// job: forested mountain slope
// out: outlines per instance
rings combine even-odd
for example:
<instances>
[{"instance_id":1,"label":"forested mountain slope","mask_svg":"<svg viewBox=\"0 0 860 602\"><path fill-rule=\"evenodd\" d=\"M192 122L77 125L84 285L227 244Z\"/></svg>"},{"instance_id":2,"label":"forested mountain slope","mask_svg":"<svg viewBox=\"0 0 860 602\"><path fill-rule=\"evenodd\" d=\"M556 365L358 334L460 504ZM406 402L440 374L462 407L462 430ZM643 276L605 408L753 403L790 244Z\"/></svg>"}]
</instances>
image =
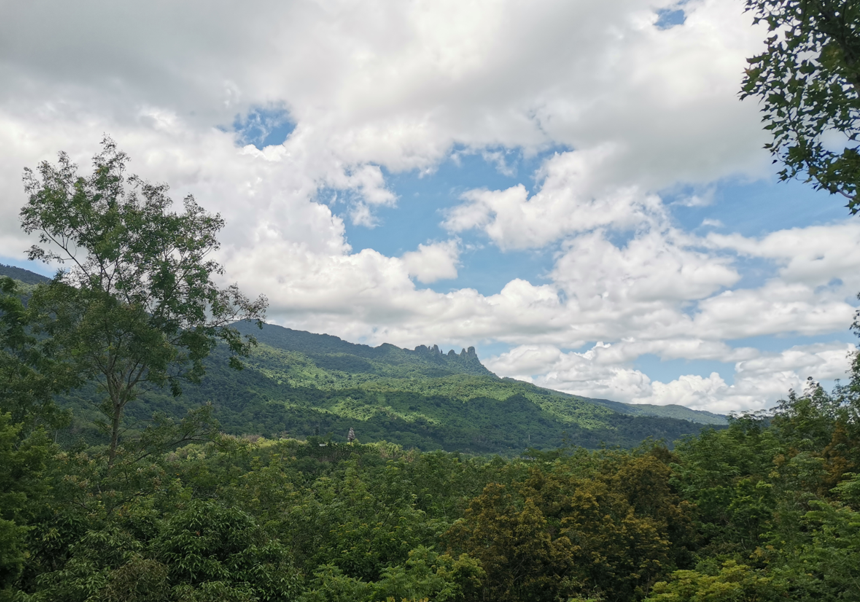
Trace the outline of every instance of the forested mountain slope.
<instances>
[{"instance_id":1,"label":"forested mountain slope","mask_svg":"<svg viewBox=\"0 0 860 602\"><path fill-rule=\"evenodd\" d=\"M175 398L165 391L148 391L126 408L132 430L149 423L155 410L177 418L201 404L211 403L225 433L304 437L318 435L342 441L352 426L362 442L386 440L410 447L481 453L518 453L527 447L550 448L569 443L591 448L607 445L633 446L647 438L664 439L669 443L700 430L703 425L724 425L725 417L676 406L639 406L575 396L496 376L482 365L473 348L444 353L435 346L419 346L410 351L386 343L377 347L350 343L334 336L307 332L266 324L262 330L250 323L236 323L237 330L255 336L259 343L241 371L229 370L227 350L219 347L207 361L207 374L200 385L186 384L181 397ZM73 410L74 421L71 430L61 436L71 442L81 437L92 443L101 439L94 424L100 419L94 386L63 397L62 405ZM32 285L48 279L19 268L0 266L0 273Z\"/></svg>"},{"instance_id":2,"label":"forested mountain slope","mask_svg":"<svg viewBox=\"0 0 860 602\"><path fill-rule=\"evenodd\" d=\"M317 435L343 441L351 427L362 442L385 440L425 450L440 449L482 453L518 453L528 447L549 448L568 443L594 448L605 445L630 447L649 437L672 442L688 434L697 433L704 424L718 424L723 417L681 408L643 408L560 393L515 380L498 378L482 365L472 349L443 353L435 346L409 350L386 344L376 347L352 344L335 337L267 325L261 330L249 324L237 324L240 331L256 335L259 343L240 372L228 369L226 350L218 348L208 361L206 377L200 385L188 385L178 400L164 393L149 393L128 412L143 425L155 409L178 417L190 408L210 401L225 433L301 437ZM646 414L649 410L683 413L683 418Z\"/></svg>"},{"instance_id":3,"label":"forested mountain slope","mask_svg":"<svg viewBox=\"0 0 860 602\"><path fill-rule=\"evenodd\" d=\"M33 285L47 282L51 279L22 268L0 264L0 277L6 276L28 285Z\"/></svg>"}]
</instances>

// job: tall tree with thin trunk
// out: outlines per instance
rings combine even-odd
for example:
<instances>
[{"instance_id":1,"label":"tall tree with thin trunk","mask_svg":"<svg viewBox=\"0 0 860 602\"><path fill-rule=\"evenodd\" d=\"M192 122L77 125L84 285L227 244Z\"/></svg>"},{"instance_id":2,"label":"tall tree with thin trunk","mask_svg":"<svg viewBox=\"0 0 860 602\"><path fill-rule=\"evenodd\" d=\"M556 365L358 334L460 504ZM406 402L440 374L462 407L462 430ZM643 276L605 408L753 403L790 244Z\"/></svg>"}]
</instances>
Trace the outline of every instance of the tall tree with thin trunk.
<instances>
[{"instance_id":1,"label":"tall tree with thin trunk","mask_svg":"<svg viewBox=\"0 0 860 602\"><path fill-rule=\"evenodd\" d=\"M231 349L231 366L241 368L238 356L246 355L255 340L243 337L229 325L238 319L256 320L261 326L267 304L264 296L251 301L234 285L221 288L213 281L224 269L210 257L219 246L216 235L225 223L219 215L206 213L190 195L184 199L184 212L172 212L167 184L152 184L126 172L128 157L107 137L93 160L93 173L82 177L64 152L56 165L43 161L35 172L26 168L23 180L28 199L20 214L24 231L39 235L39 244L29 249L29 259L62 264L62 268L50 284L38 288L31 302L51 312L54 318L47 327L48 333L61 345L81 372L96 381L103 396L102 409L108 420L110 436L109 462L116 457L124 409L147 386L169 386L175 396L181 393L180 381L198 382L204 373L203 361L221 340Z\"/></svg>"}]
</instances>

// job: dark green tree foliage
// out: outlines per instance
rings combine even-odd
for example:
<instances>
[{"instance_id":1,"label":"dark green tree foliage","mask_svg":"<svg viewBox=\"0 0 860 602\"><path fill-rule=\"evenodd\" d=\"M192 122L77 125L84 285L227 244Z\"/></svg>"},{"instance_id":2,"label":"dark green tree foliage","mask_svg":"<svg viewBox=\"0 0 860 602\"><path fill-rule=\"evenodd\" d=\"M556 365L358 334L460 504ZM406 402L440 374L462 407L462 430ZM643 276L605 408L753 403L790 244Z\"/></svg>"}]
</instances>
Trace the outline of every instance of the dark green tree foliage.
<instances>
[{"instance_id":1,"label":"dark green tree foliage","mask_svg":"<svg viewBox=\"0 0 860 602\"><path fill-rule=\"evenodd\" d=\"M705 431L699 438L686 440L676 448L684 461L676 467L676 483L685 498L694 503L699 524L700 544L710 554L750 554L761 544L760 536L768 529L775 507L776 500L768 479L773 467L773 460L780 448L773 432L759 419L746 417L735 420L727 431Z\"/></svg>"},{"instance_id":2,"label":"dark green tree foliage","mask_svg":"<svg viewBox=\"0 0 860 602\"><path fill-rule=\"evenodd\" d=\"M800 176L820 189L845 195L851 213L860 211L857 195L860 178L859 126L860 112L860 3L856 0L746 0L747 10L753 13L755 22L767 24L769 35L765 52L750 59L740 97L756 97L761 101L765 128L774 138L765 146L784 166L779 175L783 180Z\"/></svg>"},{"instance_id":3,"label":"dark green tree foliage","mask_svg":"<svg viewBox=\"0 0 860 602\"><path fill-rule=\"evenodd\" d=\"M670 581L657 584L652 600L782 600L860 600L860 542L856 539L860 516L856 472L860 466L860 415L860 355L855 354L850 384L828 393L812 381L801 396L792 392L769 421L748 418L732 425L727 432L688 442L679 452L691 460L679 469L681 488L698 503L700 526L705 542L697 572L677 572ZM855 0L746 0L756 22L768 24L767 51L751 59L740 97L756 96L762 101L765 127L774 137L766 147L782 164L781 179L802 177L819 189L846 196L851 214L860 212L857 194L860 181L860 3Z\"/></svg>"},{"instance_id":4,"label":"dark green tree foliage","mask_svg":"<svg viewBox=\"0 0 860 602\"><path fill-rule=\"evenodd\" d=\"M29 556L27 537L31 530L31 524L46 494L47 485L44 479L48 461L52 450L50 442L41 429L22 437L23 423L13 424L9 413L0 413L0 590L16 581L20 575Z\"/></svg>"},{"instance_id":5,"label":"dark green tree foliage","mask_svg":"<svg viewBox=\"0 0 860 602\"><path fill-rule=\"evenodd\" d=\"M151 543L155 558L167 567L166 580L181 584L182 596L188 596L190 588L205 591L218 589L226 597L237 597L244 592L249 597L258 596L263 599L290 599L298 593L298 575L293 567L290 555L284 546L268 537L251 516L239 510L227 508L213 502L202 501L193 503L169 519L159 536Z\"/></svg>"},{"instance_id":6,"label":"dark green tree foliage","mask_svg":"<svg viewBox=\"0 0 860 602\"><path fill-rule=\"evenodd\" d=\"M485 599L512 601L541 600L554 601L560 597L599 595L600 599L614 601L638 599L661 576L689 561L688 547L693 537L690 510L669 484L671 470L667 463L672 457L663 448L630 453L604 452L557 460L549 467L532 467L526 478L511 485L491 483L471 502L462 519L454 524L446 536L451 545L479 559L487 573Z\"/></svg>"},{"instance_id":7,"label":"dark green tree foliage","mask_svg":"<svg viewBox=\"0 0 860 602\"><path fill-rule=\"evenodd\" d=\"M218 289L212 278L224 271L210 256L218 247L216 234L224 225L220 216L207 214L189 195L184 201L184 213L171 213L167 184L152 184L125 173L128 157L107 138L100 153L93 158L93 174L83 177L63 152L56 166L43 162L36 171L25 170L24 183L29 200L20 212L24 231L38 234L40 243L29 250L29 258L68 265L48 286L37 289L31 303L55 315L46 330L88 377L96 378L104 397L103 410L109 421L111 459L116 453L124 408L138 396L142 385L169 385L175 396L180 393L180 378L198 382L203 374L203 361L219 340L228 344L232 366L240 366L234 355L246 354L251 343L228 325L238 319L261 320L267 302L264 297L251 302L235 285Z\"/></svg>"},{"instance_id":8,"label":"dark green tree foliage","mask_svg":"<svg viewBox=\"0 0 860 602\"><path fill-rule=\"evenodd\" d=\"M656 586L652 600L783 600L847 600L860 598L860 548L856 539L856 528L860 521L860 508L855 470L860 452L860 434L857 427L858 389L853 382L828 393L812 381L801 395L793 393L768 417L748 417L735 421L728 430L689 440L677 448L679 459L675 480L681 492L695 504L696 527L700 535L695 571L678 571L672 579ZM686 597L695 591L698 598Z\"/></svg>"},{"instance_id":9,"label":"dark green tree foliage","mask_svg":"<svg viewBox=\"0 0 860 602\"><path fill-rule=\"evenodd\" d=\"M182 425L161 419L139 438L122 442L112 467L98 449L67 450L51 458L51 446L45 440L31 448L0 445L0 467L21 467L21 472L0 482L12 494L2 497L4 528L11 527L0 557L7 593L24 592L34 600L300 600L305 602L411 600L498 601L585 600L616 601L835 600L860 598L860 540L860 478L852 471L860 450L854 410L860 405L851 385L828 394L815 385L786 399L773 416L740 418L726 430L708 431L674 448L648 444L634 450L565 448L509 459L409 450L390 443L356 444L312 436L306 441L210 435L210 441L187 443L188 434L202 431L208 408ZM2 441L18 441L17 430L0 429Z\"/></svg>"},{"instance_id":10,"label":"dark green tree foliage","mask_svg":"<svg viewBox=\"0 0 860 602\"><path fill-rule=\"evenodd\" d=\"M9 277L0 277L0 412L9 412L12 424L22 424L27 432L38 424L57 429L69 419L64 413L59 411L53 399L54 395L73 386L79 382L73 369L68 362L58 360L55 340L36 337L35 333L48 319L26 303L27 291Z\"/></svg>"},{"instance_id":11,"label":"dark green tree foliage","mask_svg":"<svg viewBox=\"0 0 860 602\"><path fill-rule=\"evenodd\" d=\"M57 360L53 340L37 338L33 333L35 327L46 319L26 303L25 290L9 277L0 277L0 590L20 577L30 554L28 539L33 529L32 525L43 509L49 489L46 480L46 473L54 450L44 428L57 429L68 421L67 413L59 411L53 400L53 395L77 383L74 371L64 362Z\"/></svg>"}]
</instances>

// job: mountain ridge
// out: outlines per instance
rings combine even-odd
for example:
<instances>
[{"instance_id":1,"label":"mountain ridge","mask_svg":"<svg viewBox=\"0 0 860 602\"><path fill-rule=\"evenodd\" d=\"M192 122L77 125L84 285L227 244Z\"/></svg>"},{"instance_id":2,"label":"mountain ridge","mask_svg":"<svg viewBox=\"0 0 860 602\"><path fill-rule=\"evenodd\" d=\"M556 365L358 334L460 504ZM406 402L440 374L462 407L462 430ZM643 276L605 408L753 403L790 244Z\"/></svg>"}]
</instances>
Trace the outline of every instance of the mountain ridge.
<instances>
[{"instance_id":1,"label":"mountain ridge","mask_svg":"<svg viewBox=\"0 0 860 602\"><path fill-rule=\"evenodd\" d=\"M469 366L463 373L485 375L502 380L508 380L527 385L562 396L583 400L606 407L621 414L680 418L701 424L722 426L728 423L725 416L701 410L696 410L675 404L662 405L650 404L633 404L603 399L595 399L542 387L507 377L499 377L483 366L473 347L464 348L458 355L453 349L446 353L442 352L436 344L432 346L420 345L411 350L384 343L376 347L345 341L333 335L311 333L271 324L265 324L262 331L252 323L237 323L233 325L243 334L254 336L258 342L295 351L308 350L314 337L319 337L323 341L337 341L336 348L339 353L348 354L354 352L366 357L391 357L398 352L425 358L452 369L458 366ZM272 336L272 329L283 330L286 336ZM288 343L290 337L301 339L302 343Z\"/></svg>"},{"instance_id":2,"label":"mountain ridge","mask_svg":"<svg viewBox=\"0 0 860 602\"><path fill-rule=\"evenodd\" d=\"M401 348L388 343L383 343L376 347L346 341L333 335L312 333L266 323L263 330L258 329L254 322L237 322L232 325L242 334L252 336L260 343L290 351L320 355L325 353L351 355L368 359L382 359L397 363L422 363L421 360L465 374L496 376L481 363L473 347L464 348L458 355L452 348L447 354L442 352L436 344L432 346L420 345L412 350Z\"/></svg>"},{"instance_id":3,"label":"mountain ridge","mask_svg":"<svg viewBox=\"0 0 860 602\"><path fill-rule=\"evenodd\" d=\"M233 324L241 333L254 336L258 341L241 372L227 369L228 350L220 344L205 362L207 373L200 385L185 385L183 396L176 399L164 390L142 392L140 399L126 409L130 430L138 430L150 422L155 411L179 418L192 408L210 403L225 432L238 435L288 436L302 438L323 435L344 438L351 427L364 442L385 440L424 450L440 449L476 453L516 454L529 447L548 449L570 444L591 448L610 446L632 447L651 437L671 442L709 427L724 427L725 417L678 406L640 406L607 400L594 400L495 375L482 364L473 347L443 353L437 345L420 345L411 350L384 343L376 347L346 341L332 335L310 333L267 323L259 330L254 323L244 322ZM99 441L96 387L91 386L60 398L60 404L73 410L74 425L62 438L70 442L82 437L91 442ZM49 280L32 273L38 283Z\"/></svg>"},{"instance_id":4,"label":"mountain ridge","mask_svg":"<svg viewBox=\"0 0 860 602\"><path fill-rule=\"evenodd\" d=\"M0 264L0 277L6 276L23 283L27 285L33 285L50 282L51 278L41 275L26 269L8 265Z\"/></svg>"}]
</instances>

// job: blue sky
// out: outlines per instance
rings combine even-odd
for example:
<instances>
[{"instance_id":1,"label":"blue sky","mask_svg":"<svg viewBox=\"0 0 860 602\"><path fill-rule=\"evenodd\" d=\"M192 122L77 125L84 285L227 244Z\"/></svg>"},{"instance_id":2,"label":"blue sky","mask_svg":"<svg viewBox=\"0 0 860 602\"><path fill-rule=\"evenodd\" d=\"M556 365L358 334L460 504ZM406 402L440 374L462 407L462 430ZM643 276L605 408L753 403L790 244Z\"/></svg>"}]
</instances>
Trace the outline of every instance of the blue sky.
<instances>
[{"instance_id":1,"label":"blue sky","mask_svg":"<svg viewBox=\"0 0 860 602\"><path fill-rule=\"evenodd\" d=\"M132 157L131 171L171 186L176 201L188 194L226 219L219 256L229 281L270 298L269 321L371 344L473 346L494 372L573 393L634 403L676 403L723 413L768 407L811 376L828 384L845 376L855 339L850 330L860 289L860 227L841 201L798 181L777 183L755 101L737 99L746 58L761 50L765 31L753 27L741 0L487 1L444 0L383 3L366 0L318 0L300 3L253 0L242 13L194 0L178 4L115 5L97 2L77 7L49 0L51 19L28 3L0 24L4 45L0 59L0 261L50 273L52 266L28 266L23 251L32 243L16 225L22 203L21 171L66 150L84 171L106 132Z\"/></svg>"}]
</instances>

